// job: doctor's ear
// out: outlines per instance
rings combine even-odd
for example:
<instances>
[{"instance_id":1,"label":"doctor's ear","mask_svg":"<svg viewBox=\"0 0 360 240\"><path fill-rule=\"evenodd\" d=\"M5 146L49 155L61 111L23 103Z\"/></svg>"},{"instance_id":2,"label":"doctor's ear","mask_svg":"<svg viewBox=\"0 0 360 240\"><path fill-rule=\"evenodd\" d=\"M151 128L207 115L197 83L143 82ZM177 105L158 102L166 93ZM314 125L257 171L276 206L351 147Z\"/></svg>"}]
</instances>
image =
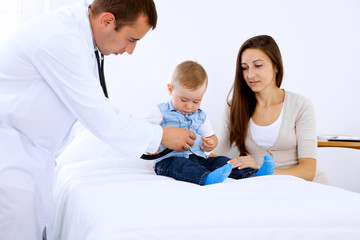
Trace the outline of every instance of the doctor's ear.
<instances>
[{"instance_id":1,"label":"doctor's ear","mask_svg":"<svg viewBox=\"0 0 360 240\"><path fill-rule=\"evenodd\" d=\"M112 13L108 12L105 12L101 14L100 21L100 25L105 28L113 25L115 26L116 25L115 22L115 17Z\"/></svg>"}]
</instances>

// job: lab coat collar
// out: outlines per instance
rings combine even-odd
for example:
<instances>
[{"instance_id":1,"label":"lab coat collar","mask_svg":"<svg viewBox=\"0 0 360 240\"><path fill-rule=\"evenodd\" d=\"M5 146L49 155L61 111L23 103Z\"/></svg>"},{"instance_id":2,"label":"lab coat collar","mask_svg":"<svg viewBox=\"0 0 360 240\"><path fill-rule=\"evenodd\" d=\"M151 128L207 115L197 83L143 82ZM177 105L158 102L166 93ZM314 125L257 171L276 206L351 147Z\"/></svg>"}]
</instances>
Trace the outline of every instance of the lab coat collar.
<instances>
[{"instance_id":1,"label":"lab coat collar","mask_svg":"<svg viewBox=\"0 0 360 240\"><path fill-rule=\"evenodd\" d=\"M84 0L84 1L86 12L88 18L89 28L91 33L94 49L95 52L97 49L100 53L100 51L97 46L95 42L95 41L91 25L90 20L89 12L89 8L91 4L89 4L87 0Z\"/></svg>"}]
</instances>

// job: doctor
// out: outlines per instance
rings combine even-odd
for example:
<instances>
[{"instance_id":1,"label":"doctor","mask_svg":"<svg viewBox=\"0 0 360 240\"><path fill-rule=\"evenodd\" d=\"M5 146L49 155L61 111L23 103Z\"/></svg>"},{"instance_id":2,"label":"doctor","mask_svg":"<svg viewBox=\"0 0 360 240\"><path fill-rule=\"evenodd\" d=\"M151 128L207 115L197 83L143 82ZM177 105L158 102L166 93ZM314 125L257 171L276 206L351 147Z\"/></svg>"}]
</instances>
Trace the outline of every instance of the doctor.
<instances>
[{"instance_id":1,"label":"doctor","mask_svg":"<svg viewBox=\"0 0 360 240\"><path fill-rule=\"evenodd\" d=\"M34 20L17 33L9 42L0 49L0 239L13 240L36 240L41 239L42 232L52 214L52 200L51 191L55 161L55 154L66 145L73 124L78 120L96 136L129 156L139 157L145 152L155 152L160 144L175 150L188 149L194 142L195 134L185 129L155 126L122 112L114 107L104 95L106 88L102 89L99 80L102 62L97 56L128 53L132 54L138 41L144 37L149 30L156 28L157 16L154 0L94 0L90 7L85 1L50 13Z\"/></svg>"}]
</instances>

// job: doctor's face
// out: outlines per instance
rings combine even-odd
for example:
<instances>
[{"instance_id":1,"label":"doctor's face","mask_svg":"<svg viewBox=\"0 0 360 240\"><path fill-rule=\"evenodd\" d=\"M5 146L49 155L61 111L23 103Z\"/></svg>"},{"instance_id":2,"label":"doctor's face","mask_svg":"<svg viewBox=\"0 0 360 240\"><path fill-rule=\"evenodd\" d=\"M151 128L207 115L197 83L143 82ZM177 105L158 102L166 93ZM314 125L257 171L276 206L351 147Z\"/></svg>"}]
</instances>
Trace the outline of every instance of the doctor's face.
<instances>
[{"instance_id":1,"label":"doctor's face","mask_svg":"<svg viewBox=\"0 0 360 240\"><path fill-rule=\"evenodd\" d=\"M95 37L95 41L98 47L102 54L107 55L113 54L115 55L122 54L126 52L131 55L134 51L135 48L138 41L143 38L150 29L151 28L148 24L148 19L145 15L141 15L133 25L128 25L122 26L117 32L115 29L115 21L103 28Z\"/></svg>"}]
</instances>

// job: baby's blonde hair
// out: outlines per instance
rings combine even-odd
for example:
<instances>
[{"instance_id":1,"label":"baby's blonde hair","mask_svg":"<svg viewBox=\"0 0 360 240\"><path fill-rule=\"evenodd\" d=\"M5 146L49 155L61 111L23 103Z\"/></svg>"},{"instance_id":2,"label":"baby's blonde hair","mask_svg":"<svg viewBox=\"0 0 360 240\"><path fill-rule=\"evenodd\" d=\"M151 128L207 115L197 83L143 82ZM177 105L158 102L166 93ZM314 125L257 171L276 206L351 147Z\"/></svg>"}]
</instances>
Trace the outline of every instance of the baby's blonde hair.
<instances>
[{"instance_id":1,"label":"baby's blonde hair","mask_svg":"<svg viewBox=\"0 0 360 240\"><path fill-rule=\"evenodd\" d=\"M205 83L207 88L208 78L207 74L204 68L198 63L194 61L185 61L176 66L172 76L171 84L174 86L178 84L182 86L187 89L194 90L195 90L201 87Z\"/></svg>"}]
</instances>

